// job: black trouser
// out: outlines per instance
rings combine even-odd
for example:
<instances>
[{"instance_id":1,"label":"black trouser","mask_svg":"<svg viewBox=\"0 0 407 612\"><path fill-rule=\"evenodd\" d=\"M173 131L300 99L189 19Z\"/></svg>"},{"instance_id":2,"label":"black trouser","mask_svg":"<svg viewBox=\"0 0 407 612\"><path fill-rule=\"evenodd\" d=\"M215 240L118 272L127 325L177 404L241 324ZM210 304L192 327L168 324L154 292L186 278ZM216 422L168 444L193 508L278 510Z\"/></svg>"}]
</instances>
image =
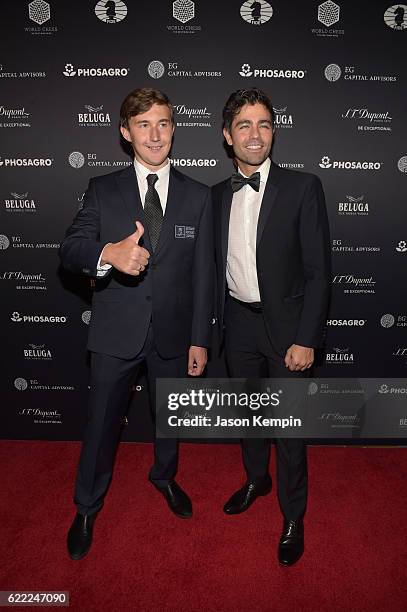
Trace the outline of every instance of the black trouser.
<instances>
[{"instance_id":1,"label":"black trouser","mask_svg":"<svg viewBox=\"0 0 407 612\"><path fill-rule=\"evenodd\" d=\"M234 378L275 378L306 377L310 375L310 370L293 372L286 368L283 357L273 347L269 339L261 311L252 311L229 297L225 309L225 322L226 330L225 341L226 357L230 376ZM292 438L290 439L276 439L277 459L278 498L284 517L289 520L297 520L305 514L307 496L307 469L306 446L302 439ZM271 481L269 473L270 439L242 439L243 462L249 482L266 483Z\"/></svg>"},{"instance_id":2,"label":"black trouser","mask_svg":"<svg viewBox=\"0 0 407 612\"><path fill-rule=\"evenodd\" d=\"M91 514L100 509L111 479L122 420L127 410L132 386L142 363L146 361L151 405L155 411L155 382L157 378L178 378L187 376L187 355L171 359L163 359L156 350L153 331L150 325L144 346L140 353L132 359L127 360L99 353L91 353L91 367L89 409L89 419L84 436L77 475L74 500L81 514ZM175 477L178 461L178 443L176 439L157 438L155 442L155 460L148 477L157 488L163 488Z\"/></svg>"}]
</instances>

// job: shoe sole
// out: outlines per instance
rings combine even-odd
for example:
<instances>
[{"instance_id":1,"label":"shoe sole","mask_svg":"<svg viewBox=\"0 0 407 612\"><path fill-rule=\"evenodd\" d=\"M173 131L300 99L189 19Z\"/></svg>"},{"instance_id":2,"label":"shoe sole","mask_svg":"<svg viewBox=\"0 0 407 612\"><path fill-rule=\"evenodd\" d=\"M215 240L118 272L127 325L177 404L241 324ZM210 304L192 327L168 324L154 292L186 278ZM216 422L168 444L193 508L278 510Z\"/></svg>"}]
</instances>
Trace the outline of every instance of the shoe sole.
<instances>
[{"instance_id":1,"label":"shoe sole","mask_svg":"<svg viewBox=\"0 0 407 612\"><path fill-rule=\"evenodd\" d=\"M281 562L279 559L279 566L284 567L290 567L294 565L302 558L303 554L303 552L294 562L290 563Z\"/></svg>"},{"instance_id":2,"label":"shoe sole","mask_svg":"<svg viewBox=\"0 0 407 612\"><path fill-rule=\"evenodd\" d=\"M179 518L184 519L188 519L192 518L192 511L191 514L185 515L175 512L168 502L167 503L167 504L169 508L173 515Z\"/></svg>"},{"instance_id":3,"label":"shoe sole","mask_svg":"<svg viewBox=\"0 0 407 612\"><path fill-rule=\"evenodd\" d=\"M77 555L71 554L68 550L69 557L73 560L79 560L85 557L88 553L90 549L89 547L89 549L82 553L82 554Z\"/></svg>"}]
</instances>

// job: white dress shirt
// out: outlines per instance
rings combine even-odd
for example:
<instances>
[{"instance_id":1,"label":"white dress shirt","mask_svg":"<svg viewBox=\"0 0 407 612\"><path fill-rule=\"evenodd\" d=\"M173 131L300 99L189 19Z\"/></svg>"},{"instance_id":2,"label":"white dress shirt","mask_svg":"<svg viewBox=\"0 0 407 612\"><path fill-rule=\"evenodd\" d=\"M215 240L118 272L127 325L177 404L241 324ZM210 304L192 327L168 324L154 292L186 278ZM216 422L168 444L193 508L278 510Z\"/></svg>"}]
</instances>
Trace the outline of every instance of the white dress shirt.
<instances>
[{"instance_id":1,"label":"white dress shirt","mask_svg":"<svg viewBox=\"0 0 407 612\"><path fill-rule=\"evenodd\" d=\"M256 255L256 241L258 218L271 163L268 157L256 171L260 172L260 187L257 193L250 185L246 185L233 194L229 224L228 250L227 255L226 278L230 296L245 302L260 302L260 297L257 274ZM245 175L238 170L240 174Z\"/></svg>"},{"instance_id":2,"label":"white dress shirt","mask_svg":"<svg viewBox=\"0 0 407 612\"><path fill-rule=\"evenodd\" d=\"M148 189L147 178L148 174L155 174L159 177L154 186L159 195L161 206L163 211L163 215L165 215L169 184L170 162L168 159L166 165L162 168L154 172L150 169L146 167L135 159L134 160L134 167L137 179L141 202L144 210L145 197ZM103 251L106 245L103 246L97 265L97 277L105 276L112 267L110 264L105 264L101 265Z\"/></svg>"}]
</instances>

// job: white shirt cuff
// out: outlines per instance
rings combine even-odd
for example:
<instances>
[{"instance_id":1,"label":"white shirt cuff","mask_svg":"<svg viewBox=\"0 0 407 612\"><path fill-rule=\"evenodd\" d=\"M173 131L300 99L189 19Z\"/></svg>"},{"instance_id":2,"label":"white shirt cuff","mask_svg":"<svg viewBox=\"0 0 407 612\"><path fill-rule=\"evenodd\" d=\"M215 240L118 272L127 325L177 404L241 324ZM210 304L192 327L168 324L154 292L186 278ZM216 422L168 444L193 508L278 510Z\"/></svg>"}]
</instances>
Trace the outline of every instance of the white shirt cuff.
<instances>
[{"instance_id":1,"label":"white shirt cuff","mask_svg":"<svg viewBox=\"0 0 407 612\"><path fill-rule=\"evenodd\" d=\"M102 250L97 263L97 277L102 277L106 275L112 267L112 265L108 264L107 263L102 265L101 262L103 255L104 248L108 245L107 244L111 244L112 243L107 243L103 249Z\"/></svg>"}]
</instances>

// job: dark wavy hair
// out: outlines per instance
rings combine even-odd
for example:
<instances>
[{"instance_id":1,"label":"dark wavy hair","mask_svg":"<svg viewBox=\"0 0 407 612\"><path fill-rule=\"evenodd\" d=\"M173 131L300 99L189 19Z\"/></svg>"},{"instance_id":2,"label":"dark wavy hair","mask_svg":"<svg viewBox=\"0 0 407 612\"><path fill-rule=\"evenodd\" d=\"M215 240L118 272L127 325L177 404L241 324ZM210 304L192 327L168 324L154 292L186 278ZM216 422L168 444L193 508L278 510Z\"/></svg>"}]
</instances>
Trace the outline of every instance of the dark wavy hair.
<instances>
[{"instance_id":1,"label":"dark wavy hair","mask_svg":"<svg viewBox=\"0 0 407 612\"><path fill-rule=\"evenodd\" d=\"M230 132L232 123L235 116L240 112L241 108L247 104L254 105L258 103L263 105L270 112L273 130L275 123L275 115L271 100L265 92L255 87L248 89L241 89L234 92L230 95L223 109L223 128Z\"/></svg>"},{"instance_id":2,"label":"dark wavy hair","mask_svg":"<svg viewBox=\"0 0 407 612\"><path fill-rule=\"evenodd\" d=\"M155 104L168 106L171 114L171 121L174 122L173 117L173 108L168 97L162 92L156 89L150 88L140 88L132 91L128 94L121 105L120 114L120 125L128 129L128 120L132 117L146 112Z\"/></svg>"}]
</instances>

